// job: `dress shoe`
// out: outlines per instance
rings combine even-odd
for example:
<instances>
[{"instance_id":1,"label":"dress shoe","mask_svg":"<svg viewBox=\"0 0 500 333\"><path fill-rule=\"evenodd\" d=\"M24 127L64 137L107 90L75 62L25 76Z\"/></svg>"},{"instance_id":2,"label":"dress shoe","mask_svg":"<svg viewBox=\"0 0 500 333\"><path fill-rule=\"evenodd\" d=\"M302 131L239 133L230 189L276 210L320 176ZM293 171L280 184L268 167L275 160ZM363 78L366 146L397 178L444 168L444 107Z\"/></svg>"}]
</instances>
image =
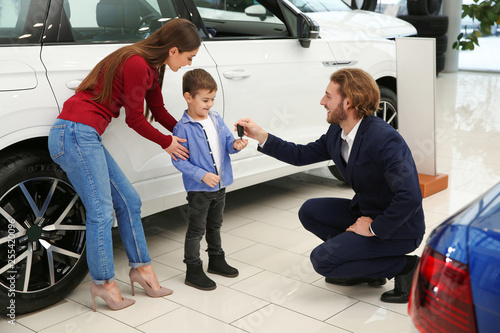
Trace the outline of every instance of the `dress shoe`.
<instances>
[{"instance_id":1,"label":"dress shoe","mask_svg":"<svg viewBox=\"0 0 500 333\"><path fill-rule=\"evenodd\" d=\"M167 296L173 293L174 292L170 289L162 287L158 290L156 290L152 289L149 285L144 279L140 273L136 268L131 268L129 275L132 291L132 295L135 295L134 286L134 282L136 282L140 284L144 289L149 297L151 297L155 298L160 297Z\"/></svg>"},{"instance_id":2,"label":"dress shoe","mask_svg":"<svg viewBox=\"0 0 500 333\"><path fill-rule=\"evenodd\" d=\"M325 282L338 285L345 286L351 286L366 283L370 286L375 287L384 285L386 282L386 278L361 277L345 278L327 278L329 277L325 278Z\"/></svg>"},{"instance_id":3,"label":"dress shoe","mask_svg":"<svg viewBox=\"0 0 500 333\"><path fill-rule=\"evenodd\" d=\"M98 285L93 282L90 287L90 291L93 303L93 311L96 312L96 306L95 297L98 296L102 298L106 303L111 310L120 310L132 305L135 303L135 300L124 298L119 302L114 300L109 293L104 287L103 285Z\"/></svg>"},{"instance_id":4,"label":"dress shoe","mask_svg":"<svg viewBox=\"0 0 500 333\"><path fill-rule=\"evenodd\" d=\"M419 257L417 256L415 264L413 268L409 273L402 275L396 275L394 282L394 289L386 292L381 295L381 301L389 303L407 303L409 299L413 277L419 261Z\"/></svg>"}]
</instances>

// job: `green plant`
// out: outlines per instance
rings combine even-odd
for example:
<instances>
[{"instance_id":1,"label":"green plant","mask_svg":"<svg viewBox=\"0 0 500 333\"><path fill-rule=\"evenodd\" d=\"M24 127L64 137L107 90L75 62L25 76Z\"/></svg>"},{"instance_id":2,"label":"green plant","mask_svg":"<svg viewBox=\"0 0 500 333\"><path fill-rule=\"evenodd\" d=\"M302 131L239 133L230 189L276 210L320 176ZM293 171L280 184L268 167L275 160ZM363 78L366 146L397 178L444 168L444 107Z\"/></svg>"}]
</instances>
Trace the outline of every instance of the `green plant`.
<instances>
[{"instance_id":1,"label":"green plant","mask_svg":"<svg viewBox=\"0 0 500 333\"><path fill-rule=\"evenodd\" d=\"M478 37L487 36L491 35L491 29L494 24L500 24L500 0L473 0L474 3L467 5L462 5L462 18L468 17L472 18L474 24L477 20L478 24L473 29L473 31L469 34L466 27L465 33L460 33L453 45L453 48L459 50L474 50L475 45L479 46Z\"/></svg>"}]
</instances>

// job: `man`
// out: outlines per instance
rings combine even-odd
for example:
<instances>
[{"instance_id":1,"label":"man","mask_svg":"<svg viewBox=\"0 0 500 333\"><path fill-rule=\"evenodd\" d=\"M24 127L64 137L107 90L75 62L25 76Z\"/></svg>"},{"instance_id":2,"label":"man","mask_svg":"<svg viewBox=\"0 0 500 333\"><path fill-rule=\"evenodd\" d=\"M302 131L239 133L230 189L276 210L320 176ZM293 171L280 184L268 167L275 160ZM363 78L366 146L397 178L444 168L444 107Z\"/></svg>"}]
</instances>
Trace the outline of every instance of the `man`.
<instances>
[{"instance_id":1,"label":"man","mask_svg":"<svg viewBox=\"0 0 500 333\"><path fill-rule=\"evenodd\" d=\"M417 171L410 151L400 134L384 121L372 114L379 106L380 94L376 83L370 75L360 69L342 69L332 74L324 96L320 103L327 111L327 122L331 124L327 132L316 141L305 145L290 143L264 131L250 119L239 120L238 124L244 127L246 136L259 141L259 150L282 161L295 165L304 165L332 159L348 183L356 193L352 200L337 198L321 198L306 200L299 212L299 217L304 227L325 241L313 250L310 257L315 270L326 278L327 282L342 285L352 285L366 283L371 286L385 285L386 279L395 277L395 288L382 294L381 301L395 303L407 303L413 276L419 257L405 255L417 249L422 240L425 228L422 200Z\"/></svg>"}]
</instances>

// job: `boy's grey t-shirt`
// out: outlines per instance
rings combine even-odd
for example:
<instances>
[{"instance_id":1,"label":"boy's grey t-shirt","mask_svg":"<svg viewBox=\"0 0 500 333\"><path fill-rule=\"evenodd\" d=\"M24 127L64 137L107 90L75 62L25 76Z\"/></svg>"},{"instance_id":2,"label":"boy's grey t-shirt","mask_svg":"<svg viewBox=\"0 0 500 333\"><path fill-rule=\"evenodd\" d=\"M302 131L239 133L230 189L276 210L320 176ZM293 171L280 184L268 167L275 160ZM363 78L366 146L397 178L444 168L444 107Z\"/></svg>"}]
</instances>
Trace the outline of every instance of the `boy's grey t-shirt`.
<instances>
[{"instance_id":1,"label":"boy's grey t-shirt","mask_svg":"<svg viewBox=\"0 0 500 333\"><path fill-rule=\"evenodd\" d=\"M207 135L210 147L216 166L218 173L220 172L221 162L222 164L221 152L220 141L215 125L210 117L207 117L207 119L198 121L201 125L205 131Z\"/></svg>"}]
</instances>

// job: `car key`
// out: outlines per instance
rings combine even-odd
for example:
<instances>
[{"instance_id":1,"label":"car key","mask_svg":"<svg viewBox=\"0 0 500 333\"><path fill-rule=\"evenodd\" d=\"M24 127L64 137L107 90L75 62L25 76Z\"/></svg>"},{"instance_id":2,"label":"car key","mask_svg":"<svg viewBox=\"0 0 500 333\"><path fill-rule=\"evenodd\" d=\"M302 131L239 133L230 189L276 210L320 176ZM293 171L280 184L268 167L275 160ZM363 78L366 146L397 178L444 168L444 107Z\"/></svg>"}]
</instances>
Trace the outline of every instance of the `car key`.
<instances>
[{"instance_id":1,"label":"car key","mask_svg":"<svg viewBox=\"0 0 500 333\"><path fill-rule=\"evenodd\" d=\"M238 124L237 125L237 131L238 135L240 138L241 140L244 135L244 130L243 126L242 126Z\"/></svg>"}]
</instances>

